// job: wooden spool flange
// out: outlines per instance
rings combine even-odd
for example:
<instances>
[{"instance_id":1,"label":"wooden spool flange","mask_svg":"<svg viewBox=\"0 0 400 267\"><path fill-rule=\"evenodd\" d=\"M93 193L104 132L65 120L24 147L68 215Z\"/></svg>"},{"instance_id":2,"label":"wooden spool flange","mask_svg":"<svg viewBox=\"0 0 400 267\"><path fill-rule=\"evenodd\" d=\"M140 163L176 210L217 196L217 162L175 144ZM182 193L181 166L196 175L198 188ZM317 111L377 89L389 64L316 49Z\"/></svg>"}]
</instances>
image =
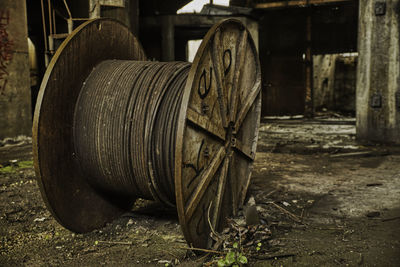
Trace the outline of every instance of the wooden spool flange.
<instances>
[{"instance_id":1,"label":"wooden spool flange","mask_svg":"<svg viewBox=\"0 0 400 267\"><path fill-rule=\"evenodd\" d=\"M174 175L176 203L180 224L187 242L192 246L205 248L213 245L210 236L211 227L216 231L222 230L227 218L237 213L244 200L249 182L256 149L261 108L261 82L260 67L255 46L247 29L238 20L228 19L213 26L204 38L191 67L184 90L177 129L175 152L175 171ZM91 187L87 182L76 160L73 139L73 119L75 107L82 85L94 67L102 61L113 59L145 61L146 57L140 44L128 29L119 22L108 19L97 19L82 24L64 41L54 56L43 78L35 110L33 132L33 149L35 170L41 192L47 206L59 223L74 232L87 232L100 227L131 208L136 196L116 201Z\"/></svg>"}]
</instances>

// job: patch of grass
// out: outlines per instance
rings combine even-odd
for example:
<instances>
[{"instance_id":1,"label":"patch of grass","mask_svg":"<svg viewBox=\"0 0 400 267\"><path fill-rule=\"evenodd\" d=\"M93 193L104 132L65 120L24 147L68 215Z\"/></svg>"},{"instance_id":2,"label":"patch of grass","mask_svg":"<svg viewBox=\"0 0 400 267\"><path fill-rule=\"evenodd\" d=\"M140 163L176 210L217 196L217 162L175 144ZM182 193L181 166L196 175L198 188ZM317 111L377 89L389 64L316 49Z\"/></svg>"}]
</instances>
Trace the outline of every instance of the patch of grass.
<instances>
[{"instance_id":1,"label":"patch of grass","mask_svg":"<svg viewBox=\"0 0 400 267\"><path fill-rule=\"evenodd\" d=\"M0 173L7 174L15 173L18 169L23 169L32 168L33 166L33 161L22 161L15 163L11 165L6 166L2 167L0 164Z\"/></svg>"},{"instance_id":2,"label":"patch of grass","mask_svg":"<svg viewBox=\"0 0 400 267\"><path fill-rule=\"evenodd\" d=\"M17 163L19 168L32 168L33 166L33 161L22 161Z\"/></svg>"},{"instance_id":3,"label":"patch of grass","mask_svg":"<svg viewBox=\"0 0 400 267\"><path fill-rule=\"evenodd\" d=\"M0 173L8 174L13 173L16 171L14 167L12 166L7 166L0 168Z\"/></svg>"}]
</instances>

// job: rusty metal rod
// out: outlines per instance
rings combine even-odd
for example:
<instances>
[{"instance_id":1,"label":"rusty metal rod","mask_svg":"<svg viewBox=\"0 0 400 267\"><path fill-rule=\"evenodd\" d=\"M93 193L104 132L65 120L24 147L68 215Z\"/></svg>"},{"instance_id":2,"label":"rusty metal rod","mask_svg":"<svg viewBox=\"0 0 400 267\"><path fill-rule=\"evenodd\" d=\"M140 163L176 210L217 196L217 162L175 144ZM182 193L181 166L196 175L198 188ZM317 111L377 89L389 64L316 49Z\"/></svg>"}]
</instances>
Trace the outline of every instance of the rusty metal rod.
<instances>
[{"instance_id":1,"label":"rusty metal rod","mask_svg":"<svg viewBox=\"0 0 400 267\"><path fill-rule=\"evenodd\" d=\"M47 39L47 33L46 26L45 15L43 0L41 0L41 7L42 23L43 28L44 42L45 48L45 52L46 54L48 50ZM47 62L46 65L47 67Z\"/></svg>"}]
</instances>

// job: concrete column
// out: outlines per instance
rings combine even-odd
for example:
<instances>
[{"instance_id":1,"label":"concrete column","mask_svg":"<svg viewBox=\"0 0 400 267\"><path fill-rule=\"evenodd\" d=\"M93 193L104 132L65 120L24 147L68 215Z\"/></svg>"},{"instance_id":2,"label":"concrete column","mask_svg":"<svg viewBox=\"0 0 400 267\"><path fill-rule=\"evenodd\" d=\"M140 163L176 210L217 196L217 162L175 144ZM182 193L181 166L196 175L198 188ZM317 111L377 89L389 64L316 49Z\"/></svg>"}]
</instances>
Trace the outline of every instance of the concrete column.
<instances>
[{"instance_id":1,"label":"concrete column","mask_svg":"<svg viewBox=\"0 0 400 267\"><path fill-rule=\"evenodd\" d=\"M314 108L313 104L314 102L313 73L313 66L312 43L312 10L309 8L306 20L306 41L305 62L306 66L305 67L305 105L305 109L304 113L305 117L310 118L314 117Z\"/></svg>"},{"instance_id":2,"label":"concrete column","mask_svg":"<svg viewBox=\"0 0 400 267\"><path fill-rule=\"evenodd\" d=\"M161 24L162 32L162 61L174 61L175 59L175 36L173 18L172 16L165 16L163 17L162 18L162 26Z\"/></svg>"},{"instance_id":3,"label":"concrete column","mask_svg":"<svg viewBox=\"0 0 400 267\"><path fill-rule=\"evenodd\" d=\"M27 26L26 5L26 0L1 0L0 3L0 140L9 137L15 137L19 135L31 135L31 108L30 85L29 60L28 51Z\"/></svg>"},{"instance_id":4,"label":"concrete column","mask_svg":"<svg viewBox=\"0 0 400 267\"><path fill-rule=\"evenodd\" d=\"M357 138L362 141L374 141L400 144L400 41L399 37L400 25L400 0L364 0L359 2L360 7L359 14L359 25L358 48L359 56L357 74L357 94L356 98L357 112Z\"/></svg>"},{"instance_id":5,"label":"concrete column","mask_svg":"<svg viewBox=\"0 0 400 267\"><path fill-rule=\"evenodd\" d=\"M89 0L89 18L91 19L100 18L101 14L101 10L100 1L98 0Z\"/></svg>"}]
</instances>

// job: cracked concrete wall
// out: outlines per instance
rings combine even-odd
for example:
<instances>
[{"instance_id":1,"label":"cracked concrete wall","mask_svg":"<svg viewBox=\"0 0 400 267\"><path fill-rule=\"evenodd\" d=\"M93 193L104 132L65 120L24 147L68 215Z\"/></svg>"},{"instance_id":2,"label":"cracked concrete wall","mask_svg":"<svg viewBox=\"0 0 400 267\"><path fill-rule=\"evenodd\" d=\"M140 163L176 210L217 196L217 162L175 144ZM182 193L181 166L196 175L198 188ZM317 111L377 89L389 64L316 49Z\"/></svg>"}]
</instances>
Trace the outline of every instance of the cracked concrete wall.
<instances>
[{"instance_id":1,"label":"cracked concrete wall","mask_svg":"<svg viewBox=\"0 0 400 267\"><path fill-rule=\"evenodd\" d=\"M357 136L358 140L395 143L400 144L400 59L399 48L400 42L399 38L400 16L400 0L389 0L385 1L367 0L360 1L359 18L359 34L358 38L359 42L358 47L359 57L357 75Z\"/></svg>"},{"instance_id":2,"label":"cracked concrete wall","mask_svg":"<svg viewBox=\"0 0 400 267\"><path fill-rule=\"evenodd\" d=\"M9 137L15 137L19 135L31 135L31 108L30 85L29 60L28 51L27 28L26 4L25 0L1 0L0 3L0 140Z\"/></svg>"}]
</instances>

